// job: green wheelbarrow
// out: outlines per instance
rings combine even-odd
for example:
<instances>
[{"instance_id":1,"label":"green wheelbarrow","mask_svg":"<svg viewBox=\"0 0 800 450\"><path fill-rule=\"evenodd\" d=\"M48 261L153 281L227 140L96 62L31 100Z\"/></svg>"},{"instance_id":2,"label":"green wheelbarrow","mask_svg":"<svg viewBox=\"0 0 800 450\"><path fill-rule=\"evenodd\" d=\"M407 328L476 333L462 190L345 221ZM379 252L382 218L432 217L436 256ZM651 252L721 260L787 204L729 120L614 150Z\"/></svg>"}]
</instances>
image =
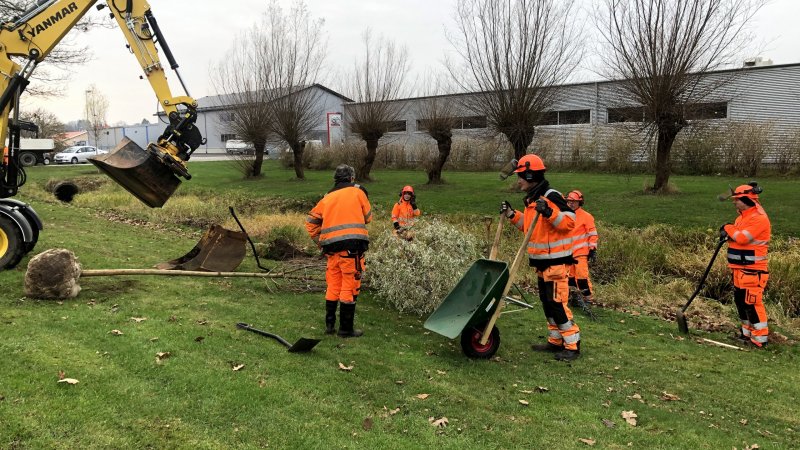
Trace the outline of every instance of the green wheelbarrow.
<instances>
[{"instance_id":1,"label":"green wheelbarrow","mask_svg":"<svg viewBox=\"0 0 800 450\"><path fill-rule=\"evenodd\" d=\"M482 259L475 261L466 273L437 308L425 322L423 327L451 339L461 336L460 341L463 353L468 357L486 359L491 358L500 347L500 330L494 325L505 303L509 302L527 308L534 308L530 305L512 298L507 295L513 283L515 274L527 253L527 244L538 219L537 213L509 270L507 262L495 260L503 223L502 216L499 223L494 244L490 253L490 259Z\"/></svg>"}]
</instances>

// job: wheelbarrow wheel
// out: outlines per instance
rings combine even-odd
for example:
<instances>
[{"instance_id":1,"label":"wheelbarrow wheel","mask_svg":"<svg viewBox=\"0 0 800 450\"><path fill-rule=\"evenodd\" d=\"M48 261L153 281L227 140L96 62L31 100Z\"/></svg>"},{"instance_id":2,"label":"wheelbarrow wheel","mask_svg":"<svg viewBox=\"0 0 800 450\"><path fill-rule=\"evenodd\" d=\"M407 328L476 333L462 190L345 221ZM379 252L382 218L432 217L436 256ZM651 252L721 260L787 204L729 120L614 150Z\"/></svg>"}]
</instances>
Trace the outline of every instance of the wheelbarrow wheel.
<instances>
[{"instance_id":1,"label":"wheelbarrow wheel","mask_svg":"<svg viewBox=\"0 0 800 450\"><path fill-rule=\"evenodd\" d=\"M496 353L500 345L500 334L498 326L494 326L485 345L480 344L483 333L488 322L485 322L478 325L467 328L461 334L461 339L460 339L462 350L467 357L479 359L489 359Z\"/></svg>"}]
</instances>

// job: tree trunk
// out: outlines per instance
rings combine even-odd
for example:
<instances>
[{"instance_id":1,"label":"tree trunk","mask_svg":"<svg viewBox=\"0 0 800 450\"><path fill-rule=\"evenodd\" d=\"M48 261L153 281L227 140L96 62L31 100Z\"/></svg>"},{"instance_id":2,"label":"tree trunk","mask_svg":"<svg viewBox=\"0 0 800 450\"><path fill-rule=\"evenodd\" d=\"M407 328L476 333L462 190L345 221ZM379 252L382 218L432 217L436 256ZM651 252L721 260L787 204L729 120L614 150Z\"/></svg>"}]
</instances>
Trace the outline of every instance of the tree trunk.
<instances>
[{"instance_id":1,"label":"tree trunk","mask_svg":"<svg viewBox=\"0 0 800 450\"><path fill-rule=\"evenodd\" d=\"M378 143L379 138L364 139L368 150L367 151L366 157L356 170L356 179L359 181L371 181L370 172L375 160Z\"/></svg>"},{"instance_id":2,"label":"tree trunk","mask_svg":"<svg viewBox=\"0 0 800 450\"><path fill-rule=\"evenodd\" d=\"M526 133L515 133L506 136L512 145L514 149L514 158L518 160L527 154L527 150L533 140L534 134L532 131L530 134Z\"/></svg>"},{"instance_id":3,"label":"tree trunk","mask_svg":"<svg viewBox=\"0 0 800 450\"><path fill-rule=\"evenodd\" d=\"M305 146L305 141L301 141L299 142L295 142L290 144L293 151L294 167L295 172L297 179L301 180L305 180L304 173L303 158Z\"/></svg>"},{"instance_id":4,"label":"tree trunk","mask_svg":"<svg viewBox=\"0 0 800 450\"><path fill-rule=\"evenodd\" d=\"M438 157L432 168L427 172L428 178L428 184L442 184L442 171L451 151L452 139L450 136L445 136L437 140L437 145L439 153Z\"/></svg>"},{"instance_id":5,"label":"tree trunk","mask_svg":"<svg viewBox=\"0 0 800 450\"><path fill-rule=\"evenodd\" d=\"M255 149L255 157L252 166L252 170L251 177L257 177L261 175L263 163L264 149L266 145L266 141L259 142L253 142Z\"/></svg>"},{"instance_id":6,"label":"tree trunk","mask_svg":"<svg viewBox=\"0 0 800 450\"><path fill-rule=\"evenodd\" d=\"M658 131L656 154L655 181L651 191L655 193L665 192L667 188L671 172L671 164L670 157L671 149L680 128L669 126L659 126Z\"/></svg>"}]
</instances>

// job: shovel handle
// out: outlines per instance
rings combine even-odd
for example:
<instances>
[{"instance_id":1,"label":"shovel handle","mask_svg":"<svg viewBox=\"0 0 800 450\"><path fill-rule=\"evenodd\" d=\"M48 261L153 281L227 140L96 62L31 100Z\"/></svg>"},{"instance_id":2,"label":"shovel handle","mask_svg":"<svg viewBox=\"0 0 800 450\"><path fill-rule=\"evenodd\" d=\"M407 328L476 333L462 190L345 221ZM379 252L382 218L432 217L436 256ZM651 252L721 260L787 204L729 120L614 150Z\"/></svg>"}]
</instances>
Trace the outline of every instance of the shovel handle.
<instances>
[{"instance_id":1,"label":"shovel handle","mask_svg":"<svg viewBox=\"0 0 800 450\"><path fill-rule=\"evenodd\" d=\"M501 239L503 228L505 215L501 212L499 216L499 221L497 227L493 244L490 251L488 259L491 260L496 260Z\"/></svg>"},{"instance_id":2,"label":"shovel handle","mask_svg":"<svg viewBox=\"0 0 800 450\"><path fill-rule=\"evenodd\" d=\"M705 284L708 275L717 257L720 250L723 245L727 240L725 239L720 239L715 250L715 251L698 284L697 287L687 302L681 309L681 313L685 312L692 302L702 289Z\"/></svg>"},{"instance_id":3,"label":"shovel handle","mask_svg":"<svg viewBox=\"0 0 800 450\"><path fill-rule=\"evenodd\" d=\"M253 332L262 336L273 338L282 344L287 347L291 347L291 344L289 342L277 335L264 331L250 327L247 323L236 323L237 328L238 328Z\"/></svg>"},{"instance_id":4,"label":"shovel handle","mask_svg":"<svg viewBox=\"0 0 800 450\"><path fill-rule=\"evenodd\" d=\"M509 271L509 277L505 287L496 308L483 333L480 341L480 345L485 345L488 341L491 332L505 304L504 300L513 284L515 279L515 276L527 251L526 250L534 229L541 214L537 212L518 250L515 258Z\"/></svg>"}]
</instances>

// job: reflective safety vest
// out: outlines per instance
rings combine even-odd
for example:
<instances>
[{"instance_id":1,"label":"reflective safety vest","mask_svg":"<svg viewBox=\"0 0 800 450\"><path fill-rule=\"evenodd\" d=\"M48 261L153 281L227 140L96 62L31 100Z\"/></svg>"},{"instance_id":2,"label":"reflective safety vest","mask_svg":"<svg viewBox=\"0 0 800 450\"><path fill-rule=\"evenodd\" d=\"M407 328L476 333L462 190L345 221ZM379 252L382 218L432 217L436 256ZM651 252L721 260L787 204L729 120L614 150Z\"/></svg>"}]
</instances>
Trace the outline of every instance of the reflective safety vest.
<instances>
[{"instance_id":1,"label":"reflective safety vest","mask_svg":"<svg viewBox=\"0 0 800 450\"><path fill-rule=\"evenodd\" d=\"M739 216L733 225L725 225L724 229L728 235L728 251L727 255L728 263L731 268L744 268L755 270L767 271L768 266L767 259L768 244L771 236L771 225L768 217L759 203L755 206L739 212Z\"/></svg>"},{"instance_id":2,"label":"reflective safety vest","mask_svg":"<svg viewBox=\"0 0 800 450\"><path fill-rule=\"evenodd\" d=\"M575 212L576 220L575 226L572 234L573 256L583 256L588 255L590 249L597 249L598 235L593 216L582 208L578 208Z\"/></svg>"},{"instance_id":3,"label":"reflective safety vest","mask_svg":"<svg viewBox=\"0 0 800 450\"><path fill-rule=\"evenodd\" d=\"M573 263L572 252L572 239L571 234L574 229L576 220L575 213L565 207L563 211L554 200L564 205L563 197L557 190L549 189L541 198L545 199L548 205L553 211L552 215L548 218L540 216L527 247L530 265L540 270L553 265ZM526 206L524 213L516 210L511 222L518 228L526 234L536 214L535 199Z\"/></svg>"},{"instance_id":4,"label":"reflective safety vest","mask_svg":"<svg viewBox=\"0 0 800 450\"><path fill-rule=\"evenodd\" d=\"M409 202L400 199L394 206L392 212L392 222L398 222L401 227L407 227L413 225L414 219L420 215L421 213L419 209L414 209Z\"/></svg>"},{"instance_id":5,"label":"reflective safety vest","mask_svg":"<svg viewBox=\"0 0 800 450\"><path fill-rule=\"evenodd\" d=\"M3 166L8 166L9 160L9 151L8 147L4 147L3 152L3 158L2 162Z\"/></svg>"},{"instance_id":6,"label":"reflective safety vest","mask_svg":"<svg viewBox=\"0 0 800 450\"><path fill-rule=\"evenodd\" d=\"M324 251L329 252L348 250L364 250L368 247L369 238L366 224L372 220L371 206L365 192L360 186L349 183L339 183L334 189L327 193L309 213L306 222L306 228L309 235Z\"/></svg>"}]
</instances>

